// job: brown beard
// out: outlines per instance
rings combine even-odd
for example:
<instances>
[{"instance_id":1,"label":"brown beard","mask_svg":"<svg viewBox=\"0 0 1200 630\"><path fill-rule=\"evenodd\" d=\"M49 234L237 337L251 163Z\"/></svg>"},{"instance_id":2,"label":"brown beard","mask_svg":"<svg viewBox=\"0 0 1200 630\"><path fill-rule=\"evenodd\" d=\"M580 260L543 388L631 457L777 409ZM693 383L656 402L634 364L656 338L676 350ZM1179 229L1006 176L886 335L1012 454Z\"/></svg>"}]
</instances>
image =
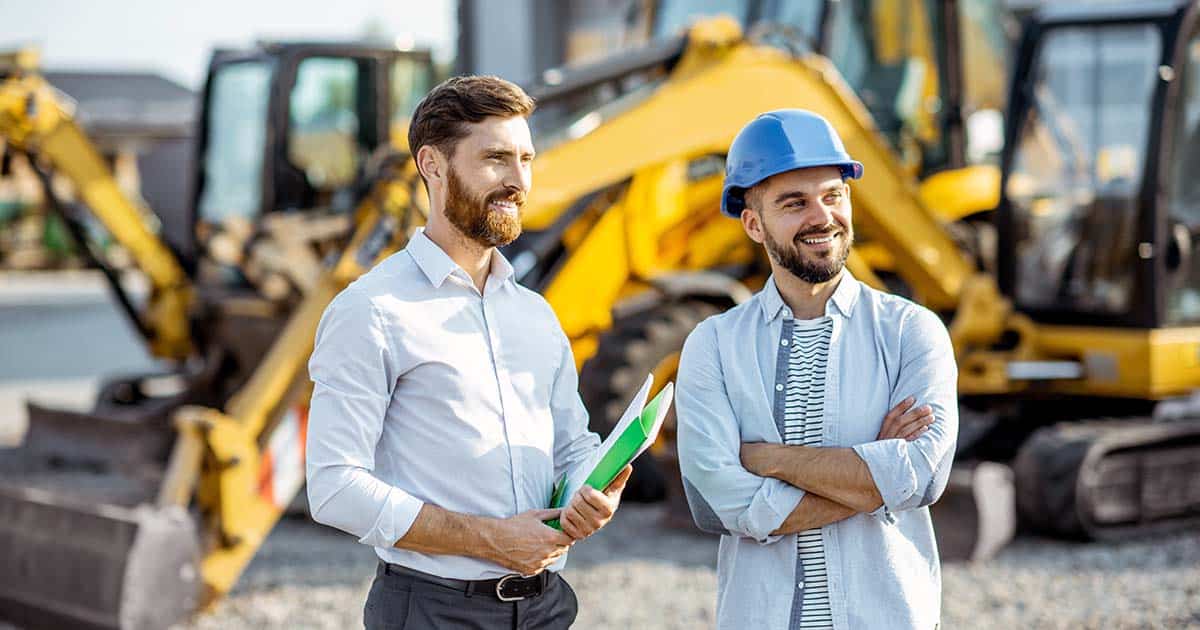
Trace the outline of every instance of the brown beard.
<instances>
[{"instance_id":1,"label":"brown beard","mask_svg":"<svg viewBox=\"0 0 1200 630\"><path fill-rule=\"evenodd\" d=\"M789 247L782 246L772 238L764 224L765 245L769 254L776 263L790 272L802 281L812 284L821 284L834 278L843 268L853 241L853 230L849 227L844 229L837 225L832 225L806 229L795 236ZM828 234L841 230L843 245L841 251L832 250L828 256L812 259L806 258L800 249L798 242L803 238Z\"/></svg>"},{"instance_id":2,"label":"brown beard","mask_svg":"<svg viewBox=\"0 0 1200 630\"><path fill-rule=\"evenodd\" d=\"M472 195L452 167L449 171L445 214L450 223L468 238L486 247L497 247L505 245L516 239L521 233L521 209L525 202L525 193L519 190L510 188L504 188L479 195ZM492 201L513 201L519 210L516 216L490 210L489 205Z\"/></svg>"}]
</instances>

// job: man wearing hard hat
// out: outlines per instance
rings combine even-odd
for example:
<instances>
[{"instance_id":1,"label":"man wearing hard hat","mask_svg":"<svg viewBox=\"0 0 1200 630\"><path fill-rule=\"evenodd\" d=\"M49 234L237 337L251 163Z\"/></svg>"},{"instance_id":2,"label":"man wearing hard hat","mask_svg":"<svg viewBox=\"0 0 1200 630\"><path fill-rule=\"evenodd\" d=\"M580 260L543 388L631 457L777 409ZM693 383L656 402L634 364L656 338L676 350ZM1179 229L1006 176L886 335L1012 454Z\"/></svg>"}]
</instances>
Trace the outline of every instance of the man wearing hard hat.
<instances>
[{"instance_id":1,"label":"man wearing hard hat","mask_svg":"<svg viewBox=\"0 0 1200 630\"><path fill-rule=\"evenodd\" d=\"M947 330L935 314L916 304L861 284L843 267L854 239L849 181L863 177L863 165L850 158L835 130L820 116L800 109L765 112L745 126L734 140L727 157L722 212L741 221L748 236L767 250L772 276L751 300L701 323L686 341L679 368L677 398L679 460L688 500L699 527L721 534L718 565L718 627L778 630L802 628L936 628L940 619L940 568L928 507L945 489L957 434L956 366Z\"/></svg>"}]
</instances>

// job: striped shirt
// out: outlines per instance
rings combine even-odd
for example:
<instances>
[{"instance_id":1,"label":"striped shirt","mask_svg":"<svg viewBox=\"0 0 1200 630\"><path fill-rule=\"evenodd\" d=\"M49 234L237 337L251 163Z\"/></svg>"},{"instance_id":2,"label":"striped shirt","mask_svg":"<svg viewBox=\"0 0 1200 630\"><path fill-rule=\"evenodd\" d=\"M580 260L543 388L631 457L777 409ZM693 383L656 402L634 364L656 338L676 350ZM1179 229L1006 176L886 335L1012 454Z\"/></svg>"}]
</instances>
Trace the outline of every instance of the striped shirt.
<instances>
[{"instance_id":1,"label":"striped shirt","mask_svg":"<svg viewBox=\"0 0 1200 630\"><path fill-rule=\"evenodd\" d=\"M825 317L812 320L794 320L790 343L784 407L784 443L818 447L822 445L825 379L832 329L832 319ZM799 576L795 597L800 599L798 627L804 629L825 629L833 627L829 596L824 546L821 527L797 533L797 548L803 576Z\"/></svg>"},{"instance_id":2,"label":"striped shirt","mask_svg":"<svg viewBox=\"0 0 1200 630\"><path fill-rule=\"evenodd\" d=\"M852 448L866 463L885 505L869 514L858 514L822 527L833 627L837 630L908 628L931 629L940 621L941 599L940 566L927 506L941 495L949 476L958 429L957 372L948 331L937 315L900 297L876 291L844 272L823 313L833 321L824 378L822 448ZM796 630L804 602L795 596L804 573L794 534L773 534L802 500L806 492L779 479L754 475L743 467L739 453L746 442L782 443L794 319L771 278L754 298L700 324L689 336L680 357L676 394L678 452L684 490L698 527L719 535L716 626L722 630ZM934 409L935 423L915 441L876 438L886 412L909 395Z\"/></svg>"}]
</instances>

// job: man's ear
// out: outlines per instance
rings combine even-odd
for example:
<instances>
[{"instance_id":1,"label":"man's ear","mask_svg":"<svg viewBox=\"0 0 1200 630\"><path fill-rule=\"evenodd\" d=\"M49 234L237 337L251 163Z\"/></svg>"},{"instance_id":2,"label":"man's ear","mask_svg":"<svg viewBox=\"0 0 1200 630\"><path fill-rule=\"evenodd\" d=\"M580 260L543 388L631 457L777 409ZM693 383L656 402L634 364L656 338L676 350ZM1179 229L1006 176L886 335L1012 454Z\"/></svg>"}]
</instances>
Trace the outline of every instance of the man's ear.
<instances>
[{"instance_id":1,"label":"man's ear","mask_svg":"<svg viewBox=\"0 0 1200 630\"><path fill-rule=\"evenodd\" d=\"M758 211L746 207L742 211L740 218L744 229L748 236L756 243L762 244L765 239L764 228Z\"/></svg>"},{"instance_id":2,"label":"man's ear","mask_svg":"<svg viewBox=\"0 0 1200 630\"><path fill-rule=\"evenodd\" d=\"M419 170L428 183L440 182L444 179L447 167L445 159L440 150L431 145L424 145L417 151L416 158L416 163Z\"/></svg>"}]
</instances>

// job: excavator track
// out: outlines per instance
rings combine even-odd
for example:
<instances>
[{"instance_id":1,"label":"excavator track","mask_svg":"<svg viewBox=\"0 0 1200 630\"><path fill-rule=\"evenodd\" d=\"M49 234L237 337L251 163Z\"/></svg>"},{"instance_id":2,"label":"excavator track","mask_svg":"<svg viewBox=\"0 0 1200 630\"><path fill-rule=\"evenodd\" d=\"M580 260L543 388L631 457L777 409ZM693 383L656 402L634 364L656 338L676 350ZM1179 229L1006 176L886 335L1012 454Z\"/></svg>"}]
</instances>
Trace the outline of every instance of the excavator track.
<instances>
[{"instance_id":1,"label":"excavator track","mask_svg":"<svg viewBox=\"0 0 1200 630\"><path fill-rule=\"evenodd\" d=\"M1017 503L1022 522L1045 533L1081 539L1114 540L1200 525L1200 419L1157 423L1149 418L1063 423L1037 430L1022 447L1014 463Z\"/></svg>"}]
</instances>

